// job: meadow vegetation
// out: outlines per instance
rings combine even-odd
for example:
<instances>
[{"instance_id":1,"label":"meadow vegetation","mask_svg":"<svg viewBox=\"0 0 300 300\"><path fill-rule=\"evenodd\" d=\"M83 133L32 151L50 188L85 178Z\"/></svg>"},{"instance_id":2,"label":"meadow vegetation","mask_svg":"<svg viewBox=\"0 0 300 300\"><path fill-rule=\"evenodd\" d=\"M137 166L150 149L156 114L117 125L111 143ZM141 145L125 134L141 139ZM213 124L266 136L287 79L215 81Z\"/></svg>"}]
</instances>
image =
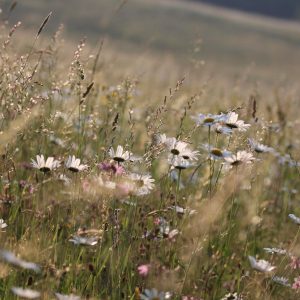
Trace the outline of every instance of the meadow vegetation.
<instances>
[{"instance_id":1,"label":"meadow vegetation","mask_svg":"<svg viewBox=\"0 0 300 300\"><path fill-rule=\"evenodd\" d=\"M187 64L182 52L178 58L156 48L140 53L129 46L130 51L120 51L119 44L109 39L101 40L94 49L83 39L76 45L64 42L62 25L50 39L44 34L53 16L49 15L34 32L22 30L21 23L1 22L0 53L0 155L0 299L26 299L186 299L296 299L300 288L299 207L299 87L295 76L299 70L291 63L297 56L298 40L285 44L294 33L293 29L279 42L268 40L274 47L271 56L285 58L267 70L263 63L257 68L246 68L236 60L237 66L230 66L236 55L223 62L226 68L218 74L218 64L206 65L193 45ZM256 56L263 61L266 53Z\"/></svg>"}]
</instances>

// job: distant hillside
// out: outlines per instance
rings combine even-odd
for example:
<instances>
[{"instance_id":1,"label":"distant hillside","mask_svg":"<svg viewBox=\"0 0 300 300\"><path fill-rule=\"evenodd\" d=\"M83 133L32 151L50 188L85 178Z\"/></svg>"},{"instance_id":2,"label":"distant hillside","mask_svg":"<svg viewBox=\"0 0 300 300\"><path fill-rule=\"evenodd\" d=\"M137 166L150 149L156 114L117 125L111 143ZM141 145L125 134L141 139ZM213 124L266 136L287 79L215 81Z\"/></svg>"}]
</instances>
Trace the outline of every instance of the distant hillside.
<instances>
[{"instance_id":1,"label":"distant hillside","mask_svg":"<svg viewBox=\"0 0 300 300\"><path fill-rule=\"evenodd\" d=\"M277 77L284 74L292 76L293 72L299 74L298 62L300 61L300 30L298 23L284 20L272 19L251 14L241 13L234 10L227 10L197 2L177 0L130 0L120 9L121 0L72 0L72 5L77 9L70 9L69 1L55 0L28 0L20 1L10 17L10 23L13 24L20 20L23 28L33 29L37 31L44 18L51 10L53 13L43 32L41 39L48 33L52 35L61 22L65 24L65 37L76 42L85 36L90 45L105 37L117 45L118 52L135 52L137 56L149 52L153 52L160 57L160 63L164 63L162 57L169 55L185 67L189 65L215 69L217 74L228 74L228 70L240 77L241 70L248 70L248 67L255 68L264 80L270 77ZM3 10L3 16L7 12L7 8Z\"/></svg>"},{"instance_id":2,"label":"distant hillside","mask_svg":"<svg viewBox=\"0 0 300 300\"><path fill-rule=\"evenodd\" d=\"M257 13L274 17L288 19L295 19L300 20L300 0L193 0L191 1L203 2L207 3L245 11Z\"/></svg>"}]
</instances>

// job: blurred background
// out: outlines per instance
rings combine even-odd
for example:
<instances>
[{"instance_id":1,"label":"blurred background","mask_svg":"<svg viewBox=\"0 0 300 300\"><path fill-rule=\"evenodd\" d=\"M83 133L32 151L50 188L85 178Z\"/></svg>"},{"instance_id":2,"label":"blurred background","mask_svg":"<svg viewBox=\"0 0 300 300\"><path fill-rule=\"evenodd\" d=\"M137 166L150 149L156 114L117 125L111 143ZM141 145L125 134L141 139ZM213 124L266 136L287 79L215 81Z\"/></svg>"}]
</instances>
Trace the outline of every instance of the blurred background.
<instances>
[{"instance_id":1,"label":"blurred background","mask_svg":"<svg viewBox=\"0 0 300 300\"><path fill-rule=\"evenodd\" d=\"M43 20L51 10L53 13L43 33L41 39L51 36L57 29L60 24L64 24L64 39L68 45L75 44L85 37L90 49L96 49L101 41L105 40L104 49L118 61L123 57L123 63L135 67L133 71L141 74L147 70L142 67L151 61L154 66L165 64L166 68L169 63L176 66L184 75L194 71L200 76L205 69L205 74L227 81L230 77L236 80L246 75L248 80L267 84L299 76L300 42L300 4L298 0L157 0L130 0L126 1L118 0L24 0L22 1L2 1L2 17L12 25L18 21L22 21L22 30L28 32L29 35L21 34L17 37L21 39L26 35L25 42L30 44L35 36L30 32L36 32Z\"/></svg>"}]
</instances>

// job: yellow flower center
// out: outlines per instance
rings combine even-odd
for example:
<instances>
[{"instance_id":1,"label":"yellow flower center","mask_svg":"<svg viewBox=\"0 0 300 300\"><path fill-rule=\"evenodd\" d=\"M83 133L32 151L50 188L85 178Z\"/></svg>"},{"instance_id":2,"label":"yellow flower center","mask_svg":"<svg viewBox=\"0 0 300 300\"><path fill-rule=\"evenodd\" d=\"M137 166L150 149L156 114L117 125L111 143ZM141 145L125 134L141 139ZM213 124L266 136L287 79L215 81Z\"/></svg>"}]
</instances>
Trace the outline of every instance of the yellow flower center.
<instances>
[{"instance_id":1,"label":"yellow flower center","mask_svg":"<svg viewBox=\"0 0 300 300\"><path fill-rule=\"evenodd\" d=\"M222 157L223 155L222 151L221 150L217 148L213 148L211 151L211 155L212 154L218 157Z\"/></svg>"},{"instance_id":2,"label":"yellow flower center","mask_svg":"<svg viewBox=\"0 0 300 300\"><path fill-rule=\"evenodd\" d=\"M210 123L214 122L214 118L208 117L209 118L205 118L203 121L203 123Z\"/></svg>"}]
</instances>

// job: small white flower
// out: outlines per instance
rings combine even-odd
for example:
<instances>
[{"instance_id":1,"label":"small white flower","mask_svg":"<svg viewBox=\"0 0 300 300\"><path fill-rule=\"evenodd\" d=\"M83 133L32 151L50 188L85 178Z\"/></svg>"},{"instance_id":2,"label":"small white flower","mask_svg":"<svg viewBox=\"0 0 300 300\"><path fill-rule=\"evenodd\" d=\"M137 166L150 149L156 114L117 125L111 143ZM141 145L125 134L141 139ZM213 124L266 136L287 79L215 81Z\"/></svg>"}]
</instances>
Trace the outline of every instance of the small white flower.
<instances>
[{"instance_id":1,"label":"small white flower","mask_svg":"<svg viewBox=\"0 0 300 300\"><path fill-rule=\"evenodd\" d=\"M131 154L128 160L131 162L140 162L144 159L140 156L139 156Z\"/></svg>"},{"instance_id":2,"label":"small white flower","mask_svg":"<svg viewBox=\"0 0 300 300\"><path fill-rule=\"evenodd\" d=\"M146 289L143 294L140 295L141 300L165 300L166 298L165 292L158 292L157 289L154 288L150 290L148 289Z\"/></svg>"},{"instance_id":3,"label":"small white flower","mask_svg":"<svg viewBox=\"0 0 300 300\"><path fill-rule=\"evenodd\" d=\"M85 237L77 236L73 236L73 238L69 239L69 242L71 242L77 245L93 246L97 244L99 239L96 237Z\"/></svg>"},{"instance_id":4,"label":"small white flower","mask_svg":"<svg viewBox=\"0 0 300 300\"><path fill-rule=\"evenodd\" d=\"M206 114L208 115L202 114L201 113L196 116L192 117L196 122L197 125L200 126L211 126L213 125L221 119L222 115L220 115Z\"/></svg>"},{"instance_id":5,"label":"small white flower","mask_svg":"<svg viewBox=\"0 0 300 300\"><path fill-rule=\"evenodd\" d=\"M225 124L228 128L233 129L237 129L237 130L242 132L247 130L251 126L250 124L246 124L244 121L240 120L238 120L238 114L234 112L229 112L221 117L221 124Z\"/></svg>"},{"instance_id":6,"label":"small white flower","mask_svg":"<svg viewBox=\"0 0 300 300\"><path fill-rule=\"evenodd\" d=\"M38 169L42 172L46 173L55 169L59 167L60 163L60 162L56 160L52 157L48 157L46 161L43 155L37 155L36 157L36 161L32 159L32 166L37 169Z\"/></svg>"},{"instance_id":7,"label":"small white flower","mask_svg":"<svg viewBox=\"0 0 300 300\"><path fill-rule=\"evenodd\" d=\"M212 130L213 130L218 134L223 134L228 135L232 134L233 130L225 125L219 124L221 123L217 123L213 125Z\"/></svg>"},{"instance_id":8,"label":"small white flower","mask_svg":"<svg viewBox=\"0 0 300 300\"><path fill-rule=\"evenodd\" d=\"M240 296L236 293L229 293L227 294L222 298L219 300L243 300L241 296Z\"/></svg>"},{"instance_id":9,"label":"small white flower","mask_svg":"<svg viewBox=\"0 0 300 300\"><path fill-rule=\"evenodd\" d=\"M289 163L291 160L291 158L289 154L282 155L278 152L275 152L273 153L276 158L278 159L278 163L281 165L289 164Z\"/></svg>"},{"instance_id":10,"label":"small white flower","mask_svg":"<svg viewBox=\"0 0 300 300\"><path fill-rule=\"evenodd\" d=\"M42 270L40 268L37 264L30 262L25 261L17 257L11 252L4 250L0 250L0 258L7 262L8 263L18 267L20 267L24 269L32 270L38 273Z\"/></svg>"},{"instance_id":11,"label":"small white flower","mask_svg":"<svg viewBox=\"0 0 300 300\"><path fill-rule=\"evenodd\" d=\"M89 167L86 165L80 164L81 160L79 158L75 159L77 158L73 155L74 156L69 156L65 164L66 168L73 172L77 172L82 171L87 169Z\"/></svg>"},{"instance_id":12,"label":"small white flower","mask_svg":"<svg viewBox=\"0 0 300 300\"><path fill-rule=\"evenodd\" d=\"M289 279L284 277L274 276L273 278L272 276L272 281L273 281L281 285L288 287L289 287L292 285L289 283Z\"/></svg>"},{"instance_id":13,"label":"small white flower","mask_svg":"<svg viewBox=\"0 0 300 300\"><path fill-rule=\"evenodd\" d=\"M196 210L192 210L188 208L184 208L179 206L170 206L169 208L170 210L174 210L175 212L179 214L183 214L192 215L196 213Z\"/></svg>"},{"instance_id":14,"label":"small white flower","mask_svg":"<svg viewBox=\"0 0 300 300\"><path fill-rule=\"evenodd\" d=\"M131 173L128 177L136 183L137 188L135 194L139 196L141 195L145 195L149 194L154 187L155 187L154 182L155 180L148 174L142 175L134 173Z\"/></svg>"},{"instance_id":15,"label":"small white flower","mask_svg":"<svg viewBox=\"0 0 300 300\"><path fill-rule=\"evenodd\" d=\"M171 155L168 158L168 163L174 168L181 170L186 169L192 166L192 165L189 160L185 159L181 156L177 156Z\"/></svg>"},{"instance_id":16,"label":"small white flower","mask_svg":"<svg viewBox=\"0 0 300 300\"><path fill-rule=\"evenodd\" d=\"M252 153L244 151L238 151L237 153L227 157L224 157L226 163L231 166L237 166L241 164L248 164L252 163L255 159Z\"/></svg>"},{"instance_id":17,"label":"small white flower","mask_svg":"<svg viewBox=\"0 0 300 300\"><path fill-rule=\"evenodd\" d=\"M187 147L181 152L180 156L185 159L187 160L194 161L198 159L199 151L194 151Z\"/></svg>"},{"instance_id":18,"label":"small white flower","mask_svg":"<svg viewBox=\"0 0 300 300\"><path fill-rule=\"evenodd\" d=\"M160 134L155 136L155 142L156 140L155 144L165 144L168 138L167 138L166 134Z\"/></svg>"},{"instance_id":19,"label":"small white flower","mask_svg":"<svg viewBox=\"0 0 300 300\"><path fill-rule=\"evenodd\" d=\"M30 299L36 299L40 297L41 295L41 293L37 291L29 289L25 289L18 287L12 287L11 290L13 293L19 297Z\"/></svg>"},{"instance_id":20,"label":"small white flower","mask_svg":"<svg viewBox=\"0 0 300 300\"><path fill-rule=\"evenodd\" d=\"M291 188L291 189L286 186L281 189L281 190L288 193L293 194L294 194L294 195L298 193L298 190L296 189Z\"/></svg>"},{"instance_id":21,"label":"small white flower","mask_svg":"<svg viewBox=\"0 0 300 300\"><path fill-rule=\"evenodd\" d=\"M185 159L196 160L199 153L200 152L191 150L188 143L181 141L173 137L169 138L165 134L161 134L158 139L160 144L163 144L168 151L172 154L176 156L181 156Z\"/></svg>"},{"instance_id":22,"label":"small white flower","mask_svg":"<svg viewBox=\"0 0 300 300\"><path fill-rule=\"evenodd\" d=\"M64 174L60 174L58 178L58 180L62 181L65 185L70 185L71 181L71 179L65 175Z\"/></svg>"},{"instance_id":23,"label":"small white flower","mask_svg":"<svg viewBox=\"0 0 300 300\"><path fill-rule=\"evenodd\" d=\"M68 295L64 295L59 293L55 293L56 298L59 300L78 300L82 299L78 296L72 294Z\"/></svg>"},{"instance_id":24,"label":"small white flower","mask_svg":"<svg viewBox=\"0 0 300 300\"><path fill-rule=\"evenodd\" d=\"M278 162L279 164L284 165L288 165L290 167L299 167L300 165L300 163L292 159L290 155L288 154L282 155L279 153L274 151L274 154L276 158L277 156Z\"/></svg>"},{"instance_id":25,"label":"small white flower","mask_svg":"<svg viewBox=\"0 0 300 300\"><path fill-rule=\"evenodd\" d=\"M272 152L275 150L271 147L269 147L265 145L261 144L257 142L252 139L249 138L248 141L252 150L258 153L265 153Z\"/></svg>"},{"instance_id":26,"label":"small white flower","mask_svg":"<svg viewBox=\"0 0 300 300\"><path fill-rule=\"evenodd\" d=\"M261 272L269 272L273 271L276 267L271 265L268 261L264 260L257 260L252 256L248 256L250 263L252 268L257 270Z\"/></svg>"},{"instance_id":27,"label":"small white flower","mask_svg":"<svg viewBox=\"0 0 300 300\"><path fill-rule=\"evenodd\" d=\"M7 227L8 226L4 221L3 219L0 219L0 229L3 229Z\"/></svg>"},{"instance_id":28,"label":"small white flower","mask_svg":"<svg viewBox=\"0 0 300 300\"><path fill-rule=\"evenodd\" d=\"M109 149L108 153L111 158L117 162L123 162L129 160L131 155L133 154L128 151L124 151L123 147L119 145L118 144L116 152L112 147Z\"/></svg>"},{"instance_id":29,"label":"small white flower","mask_svg":"<svg viewBox=\"0 0 300 300\"><path fill-rule=\"evenodd\" d=\"M161 238L165 238L169 236L169 234L171 231L169 223L165 218L161 217L159 219L159 230L158 237Z\"/></svg>"},{"instance_id":30,"label":"small white flower","mask_svg":"<svg viewBox=\"0 0 300 300\"><path fill-rule=\"evenodd\" d=\"M294 214L290 214L288 215L291 220L295 223L299 225L300 225L300 218L294 215Z\"/></svg>"},{"instance_id":31,"label":"small white flower","mask_svg":"<svg viewBox=\"0 0 300 300\"><path fill-rule=\"evenodd\" d=\"M267 253L271 253L272 254L276 253L277 254L284 255L288 252L284 249L272 248L263 248Z\"/></svg>"},{"instance_id":32,"label":"small white flower","mask_svg":"<svg viewBox=\"0 0 300 300\"><path fill-rule=\"evenodd\" d=\"M169 151L174 155L181 155L181 151L182 152L187 148L188 144L182 141L178 140L175 138L167 138L165 142L165 144Z\"/></svg>"},{"instance_id":33,"label":"small white flower","mask_svg":"<svg viewBox=\"0 0 300 300\"><path fill-rule=\"evenodd\" d=\"M169 240L170 239L173 239L175 236L179 234L179 230L175 229L174 229L170 231L168 235Z\"/></svg>"},{"instance_id":34,"label":"small white flower","mask_svg":"<svg viewBox=\"0 0 300 300\"><path fill-rule=\"evenodd\" d=\"M184 158L184 159L188 159L192 161L195 160L197 160L197 157L199 153L198 151L194 151L190 149L189 145L185 142L180 141L174 138L168 138L166 142L167 147L171 154L180 156Z\"/></svg>"},{"instance_id":35,"label":"small white flower","mask_svg":"<svg viewBox=\"0 0 300 300\"><path fill-rule=\"evenodd\" d=\"M54 136L55 135L51 135L49 138L50 142L63 148L65 147L65 144L63 140Z\"/></svg>"}]
</instances>

